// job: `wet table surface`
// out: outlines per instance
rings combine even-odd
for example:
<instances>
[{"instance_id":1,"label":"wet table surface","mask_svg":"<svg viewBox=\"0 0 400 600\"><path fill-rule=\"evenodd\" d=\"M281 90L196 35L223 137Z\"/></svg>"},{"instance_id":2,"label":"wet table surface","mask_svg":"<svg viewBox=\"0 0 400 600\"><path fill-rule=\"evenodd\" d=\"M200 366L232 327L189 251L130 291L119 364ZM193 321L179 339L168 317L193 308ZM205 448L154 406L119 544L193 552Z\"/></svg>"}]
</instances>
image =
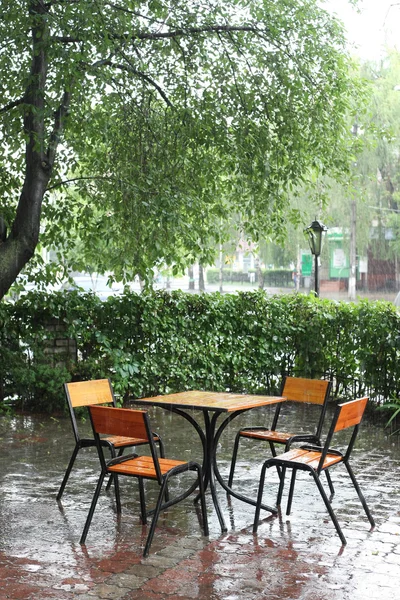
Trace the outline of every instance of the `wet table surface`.
<instances>
[{"instance_id":1,"label":"wet table surface","mask_svg":"<svg viewBox=\"0 0 400 600\"><path fill-rule=\"evenodd\" d=\"M205 410L208 412L218 412L220 413L242 411L284 402L287 398L280 396L240 394L229 393L200 391L194 390L139 399L133 401L137 404L146 404L154 406L165 407L170 408L174 407L186 409L201 410Z\"/></svg>"}]
</instances>

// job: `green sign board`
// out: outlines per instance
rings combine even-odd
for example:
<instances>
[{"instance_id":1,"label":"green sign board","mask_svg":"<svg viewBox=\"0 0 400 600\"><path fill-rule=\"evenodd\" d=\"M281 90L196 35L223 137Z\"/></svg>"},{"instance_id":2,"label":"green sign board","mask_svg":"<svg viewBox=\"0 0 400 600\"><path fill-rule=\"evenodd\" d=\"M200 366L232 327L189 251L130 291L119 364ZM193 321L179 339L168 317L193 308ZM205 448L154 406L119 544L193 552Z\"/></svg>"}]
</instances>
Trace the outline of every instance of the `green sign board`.
<instances>
[{"instance_id":1,"label":"green sign board","mask_svg":"<svg viewBox=\"0 0 400 600\"><path fill-rule=\"evenodd\" d=\"M329 246L330 261L329 268L329 274L330 278L349 278L349 260L346 252L344 249L341 241L333 241Z\"/></svg>"},{"instance_id":2,"label":"green sign board","mask_svg":"<svg viewBox=\"0 0 400 600\"><path fill-rule=\"evenodd\" d=\"M303 277L310 277L312 273L312 256L311 252L308 252L302 251L301 258L301 273Z\"/></svg>"},{"instance_id":3,"label":"green sign board","mask_svg":"<svg viewBox=\"0 0 400 600\"><path fill-rule=\"evenodd\" d=\"M344 243L344 238L348 239L348 231L343 232L342 228L333 228L328 232L327 236L329 244L329 278L334 279L349 278L349 261L348 252Z\"/></svg>"}]
</instances>

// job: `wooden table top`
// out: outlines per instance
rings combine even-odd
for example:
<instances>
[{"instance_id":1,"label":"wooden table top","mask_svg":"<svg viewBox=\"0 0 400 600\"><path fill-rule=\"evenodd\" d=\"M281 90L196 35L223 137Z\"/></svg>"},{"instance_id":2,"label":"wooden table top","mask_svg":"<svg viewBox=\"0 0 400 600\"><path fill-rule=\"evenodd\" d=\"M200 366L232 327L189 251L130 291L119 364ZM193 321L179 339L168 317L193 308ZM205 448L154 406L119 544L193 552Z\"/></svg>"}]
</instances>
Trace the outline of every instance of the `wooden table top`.
<instances>
[{"instance_id":1,"label":"wooden table top","mask_svg":"<svg viewBox=\"0 0 400 600\"><path fill-rule=\"evenodd\" d=\"M285 401L286 397L276 396L270 396L239 394L219 392L191 391L177 393L139 399L135 399L134 403L163 407L172 406L178 408L188 408L199 409L223 412L231 412L280 403Z\"/></svg>"}]
</instances>

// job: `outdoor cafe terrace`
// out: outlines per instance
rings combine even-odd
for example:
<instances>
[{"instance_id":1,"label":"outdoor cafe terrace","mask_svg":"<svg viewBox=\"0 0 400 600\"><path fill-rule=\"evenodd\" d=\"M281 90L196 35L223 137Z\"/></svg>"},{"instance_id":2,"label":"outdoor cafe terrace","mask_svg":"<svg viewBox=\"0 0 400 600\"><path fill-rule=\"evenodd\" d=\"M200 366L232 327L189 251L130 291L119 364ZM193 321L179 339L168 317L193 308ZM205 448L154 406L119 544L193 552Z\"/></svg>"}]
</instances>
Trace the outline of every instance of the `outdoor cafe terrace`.
<instances>
[{"instance_id":1,"label":"outdoor cafe terrace","mask_svg":"<svg viewBox=\"0 0 400 600\"><path fill-rule=\"evenodd\" d=\"M391 600L396 597L400 572L399 440L367 418L362 422L352 459L352 466L376 522L372 529L343 466L331 471L336 490L333 506L347 540L347 546L342 545L312 479L305 474L299 474L290 517L285 514L288 483L285 489L281 512L276 516L262 511L257 535L252 533L254 507L228 495L217 485L217 493L228 531L223 533L209 493L207 497L209 537L202 536L198 511L193 508L193 496L161 513L149 557L141 556L149 527L141 524L137 482L121 477L122 516L116 514L113 490L101 494L85 546L79 542L98 476L99 463L95 448L80 452L60 503L55 498L73 447L70 420L17 414L0 418L1 455L0 460L0 547L1 599L82 599L147 600L166 599L253 600L265 598L302 600L371 599ZM201 460L201 444L191 425L179 416L152 406L149 410L153 426L162 436L169 455L184 460ZM258 445L243 443L237 461L235 479L238 491L255 499L264 453ZM228 478L234 438L238 429L271 418L273 407L251 410L230 423L220 438L217 453L218 467L224 479ZM268 469L263 501L274 504L279 480L275 469ZM305 429L306 412L299 410L294 413L297 431ZM148 486L149 504L154 503L156 490ZM334 408L328 404L326 423L331 420ZM90 425L88 419L83 425L90 436Z\"/></svg>"}]
</instances>

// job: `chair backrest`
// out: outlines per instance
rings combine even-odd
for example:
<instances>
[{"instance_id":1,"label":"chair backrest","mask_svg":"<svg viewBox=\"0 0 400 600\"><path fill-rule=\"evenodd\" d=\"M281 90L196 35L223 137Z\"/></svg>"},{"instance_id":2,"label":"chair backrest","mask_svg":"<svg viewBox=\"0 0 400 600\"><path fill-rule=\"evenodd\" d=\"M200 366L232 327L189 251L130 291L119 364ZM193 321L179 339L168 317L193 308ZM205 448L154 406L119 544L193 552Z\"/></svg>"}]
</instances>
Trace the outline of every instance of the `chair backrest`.
<instances>
[{"instance_id":1,"label":"chair backrest","mask_svg":"<svg viewBox=\"0 0 400 600\"><path fill-rule=\"evenodd\" d=\"M143 410L138 410L99 406L90 406L89 409L94 433L111 435L113 436L134 437L148 440L152 437L150 432L146 426L146 421L147 411Z\"/></svg>"},{"instance_id":2,"label":"chair backrest","mask_svg":"<svg viewBox=\"0 0 400 600\"><path fill-rule=\"evenodd\" d=\"M80 439L78 428L74 411L75 408L92 405L105 404L111 404L116 407L116 403L110 379L99 379L86 381L72 382L64 384L64 388L66 395L73 431L77 444Z\"/></svg>"},{"instance_id":3,"label":"chair backrest","mask_svg":"<svg viewBox=\"0 0 400 600\"><path fill-rule=\"evenodd\" d=\"M323 405L329 395L331 386L331 382L326 380L311 379L294 377L286 377L283 385L282 394L280 395L287 397L288 400L296 402L312 403L313 404Z\"/></svg>"},{"instance_id":4,"label":"chair backrest","mask_svg":"<svg viewBox=\"0 0 400 600\"><path fill-rule=\"evenodd\" d=\"M342 404L338 405L337 413L334 427L334 432L340 431L349 427L353 427L359 425L363 417L368 400L368 396L363 398L358 399Z\"/></svg>"},{"instance_id":5,"label":"chair backrest","mask_svg":"<svg viewBox=\"0 0 400 600\"><path fill-rule=\"evenodd\" d=\"M156 450L148 416L147 411L91 405L88 408L94 435L101 463L104 469L106 465L102 448L100 442L100 435L105 434L115 436L120 436L138 438L148 441L151 451L155 468L159 480L161 483L161 473Z\"/></svg>"},{"instance_id":6,"label":"chair backrest","mask_svg":"<svg viewBox=\"0 0 400 600\"><path fill-rule=\"evenodd\" d=\"M108 379L101 379L97 380L84 381L76 382L72 382L64 384L65 390L70 403L73 408L84 406L111 403L115 404L115 400L110 380Z\"/></svg>"},{"instance_id":7,"label":"chair backrest","mask_svg":"<svg viewBox=\"0 0 400 600\"><path fill-rule=\"evenodd\" d=\"M320 416L316 426L315 435L320 438L322 431L327 404L329 399L332 385L332 381L295 377L286 377L283 383L281 395L286 397L288 401L317 405L321 406ZM275 414L272 429L276 429L278 419L281 406L279 403Z\"/></svg>"},{"instance_id":8,"label":"chair backrest","mask_svg":"<svg viewBox=\"0 0 400 600\"><path fill-rule=\"evenodd\" d=\"M344 456L344 461L348 460L352 451L365 410L368 401L368 397L363 397L341 404L339 404L336 409L329 432L326 439L320 462L320 468L322 465L331 445L334 434L338 432L350 428L354 428Z\"/></svg>"}]
</instances>

